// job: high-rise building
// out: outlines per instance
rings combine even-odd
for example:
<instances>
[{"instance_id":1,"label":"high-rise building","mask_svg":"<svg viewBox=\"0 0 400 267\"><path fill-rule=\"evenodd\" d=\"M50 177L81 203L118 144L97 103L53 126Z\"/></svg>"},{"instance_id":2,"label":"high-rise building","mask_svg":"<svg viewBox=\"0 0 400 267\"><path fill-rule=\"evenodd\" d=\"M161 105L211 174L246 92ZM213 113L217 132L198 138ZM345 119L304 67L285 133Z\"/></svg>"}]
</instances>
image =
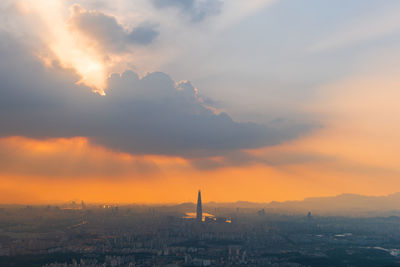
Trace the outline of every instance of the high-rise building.
<instances>
[{"instance_id":1,"label":"high-rise building","mask_svg":"<svg viewBox=\"0 0 400 267\"><path fill-rule=\"evenodd\" d=\"M196 217L197 221L202 222L202 216L203 218L202 211L202 205L201 196L201 192L199 189L198 194L197 206Z\"/></svg>"}]
</instances>

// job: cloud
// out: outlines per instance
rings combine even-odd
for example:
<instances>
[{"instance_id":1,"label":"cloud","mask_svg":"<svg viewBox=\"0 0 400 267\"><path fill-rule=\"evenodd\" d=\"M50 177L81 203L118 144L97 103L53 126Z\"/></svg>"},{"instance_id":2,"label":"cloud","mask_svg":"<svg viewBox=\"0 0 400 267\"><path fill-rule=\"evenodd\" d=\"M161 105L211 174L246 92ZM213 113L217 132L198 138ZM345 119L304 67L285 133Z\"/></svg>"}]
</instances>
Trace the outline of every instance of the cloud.
<instances>
[{"instance_id":1,"label":"cloud","mask_svg":"<svg viewBox=\"0 0 400 267\"><path fill-rule=\"evenodd\" d=\"M146 45L152 43L153 41L159 34L155 29L154 25L144 23L130 30L125 29L116 19L116 18L97 11L88 11L79 5L76 4L71 7L72 13L69 22L70 26L84 35L88 37L100 48L104 51L113 53L126 52L133 45Z\"/></svg>"},{"instance_id":2,"label":"cloud","mask_svg":"<svg viewBox=\"0 0 400 267\"><path fill-rule=\"evenodd\" d=\"M187 81L176 83L167 74L159 72L150 73L141 78L132 71L127 71L122 74L113 74L108 81L107 96L101 96L94 93L87 87L75 84L79 78L72 70L62 69L55 61L50 69L46 67L28 52L26 48L6 35L2 35L0 43L0 55L3 59L0 64L0 78L3 82L1 90L0 105L0 136L24 136L34 138L53 138L83 136L89 138L90 142L104 146L114 150L137 154L152 154L175 155L187 157L220 155L230 151L274 145L294 139L310 131L315 126L300 124L262 125L249 122L236 122L226 113L217 114L204 104L196 89Z\"/></svg>"},{"instance_id":3,"label":"cloud","mask_svg":"<svg viewBox=\"0 0 400 267\"><path fill-rule=\"evenodd\" d=\"M182 14L189 17L192 22L199 22L212 15L220 14L223 2L219 0L152 0L155 7L160 8L176 8L180 10Z\"/></svg>"},{"instance_id":4,"label":"cloud","mask_svg":"<svg viewBox=\"0 0 400 267\"><path fill-rule=\"evenodd\" d=\"M237 167L261 165L278 168L280 169L295 165L302 165L312 163L330 163L336 160L334 157L324 155L316 153L296 152L287 152L281 151L275 149L275 150L255 154L250 151L235 151L231 153L227 153L221 157L207 157L197 158L190 161L191 165L195 168L201 170L209 170L218 169L226 167Z\"/></svg>"}]
</instances>

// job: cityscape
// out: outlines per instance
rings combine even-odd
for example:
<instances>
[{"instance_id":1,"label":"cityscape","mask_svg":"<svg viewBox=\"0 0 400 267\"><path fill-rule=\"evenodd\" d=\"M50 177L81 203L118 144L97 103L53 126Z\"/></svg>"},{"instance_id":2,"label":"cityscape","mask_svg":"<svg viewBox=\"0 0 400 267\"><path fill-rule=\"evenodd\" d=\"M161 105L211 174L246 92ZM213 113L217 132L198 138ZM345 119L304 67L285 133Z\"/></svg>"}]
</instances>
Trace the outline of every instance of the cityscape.
<instances>
[{"instance_id":1,"label":"cityscape","mask_svg":"<svg viewBox=\"0 0 400 267\"><path fill-rule=\"evenodd\" d=\"M2 206L0 213L0 266L9 266L81 267L90 266L220 266L288 266L292 267L309 266L400 266L400 209L395 215L383 217L361 217L327 216L315 215L310 212L302 214L294 212L286 214L271 210L265 204L247 203L202 203L201 192L198 191L197 204L189 203L174 205L107 205L87 204L83 202L72 202L57 206ZM258 209L263 205L266 209Z\"/></svg>"},{"instance_id":2,"label":"cityscape","mask_svg":"<svg viewBox=\"0 0 400 267\"><path fill-rule=\"evenodd\" d=\"M206 266L229 267L400 267L400 0L111 0L0 0L0 267L183 267Z\"/></svg>"}]
</instances>

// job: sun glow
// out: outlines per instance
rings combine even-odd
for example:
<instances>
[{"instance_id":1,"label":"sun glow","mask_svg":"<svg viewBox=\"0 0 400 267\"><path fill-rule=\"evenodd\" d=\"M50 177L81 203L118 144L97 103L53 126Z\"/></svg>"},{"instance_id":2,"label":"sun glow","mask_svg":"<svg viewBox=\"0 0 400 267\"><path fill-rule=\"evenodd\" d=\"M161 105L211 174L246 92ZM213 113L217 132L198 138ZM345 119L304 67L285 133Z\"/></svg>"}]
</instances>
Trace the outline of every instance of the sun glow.
<instances>
[{"instance_id":1,"label":"sun glow","mask_svg":"<svg viewBox=\"0 0 400 267\"><path fill-rule=\"evenodd\" d=\"M69 26L68 22L70 14L66 11L62 1L44 0L30 0L22 2L23 11L37 16L40 22L44 27L44 32L39 33L45 43L51 51L52 55L50 59L48 55L39 57L45 61L57 59L63 67L75 70L80 77L79 84L84 84L90 87L95 91L101 94L104 94L108 66L104 56L92 46L88 45L87 38L77 33ZM70 12L80 12L75 9L71 8Z\"/></svg>"}]
</instances>

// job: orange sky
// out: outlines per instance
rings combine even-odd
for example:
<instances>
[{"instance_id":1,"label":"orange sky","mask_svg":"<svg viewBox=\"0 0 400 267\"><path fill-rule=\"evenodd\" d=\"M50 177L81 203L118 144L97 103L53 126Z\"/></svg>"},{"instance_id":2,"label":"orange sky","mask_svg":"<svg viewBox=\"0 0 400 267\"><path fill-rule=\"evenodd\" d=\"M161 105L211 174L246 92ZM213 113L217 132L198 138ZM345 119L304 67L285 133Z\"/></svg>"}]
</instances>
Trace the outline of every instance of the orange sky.
<instances>
[{"instance_id":1,"label":"orange sky","mask_svg":"<svg viewBox=\"0 0 400 267\"><path fill-rule=\"evenodd\" d=\"M0 177L0 203L50 203L81 199L88 202L122 202L126 203L139 202L149 203L194 201L196 190L203 189L204 201L218 201L225 202L241 200L260 202L302 199L306 197L334 195L347 192L371 195L380 195L396 192L400 186L398 179L398 170L391 168L399 162L382 161L382 157L391 156L391 148L378 150L372 140L352 139L343 131L335 134L327 130L321 130L310 136L298 141L275 147L248 151L261 158L272 158L271 165L258 163L233 167L226 166L218 169L200 170L193 167L188 160L176 157L156 156L134 156L113 152L97 146L91 146L85 138L59 139L40 141L17 137L1 139L0 145L7 154L9 161L2 164L13 162L13 166L2 166ZM311 155L304 160L290 162L293 155ZM156 167L147 169L139 168L134 163L138 161L143 164ZM76 166L84 163L82 169Z\"/></svg>"},{"instance_id":2,"label":"orange sky","mask_svg":"<svg viewBox=\"0 0 400 267\"><path fill-rule=\"evenodd\" d=\"M344 193L355 193L369 195L383 195L400 191L400 141L400 110L399 53L377 51L379 56L371 56L370 62L358 62L348 74L318 85L313 95L299 105L298 112L311 115L322 126L305 136L277 146L241 151L232 151L230 155L206 158L188 158L164 155L134 155L91 144L88 138L81 137L39 140L18 136L0 138L0 203L47 203L62 202L77 199L88 202L163 203L195 201L197 189L202 189L204 202L210 201L227 202L241 200L259 202L295 200L316 196L329 196ZM122 62L125 56L109 55L101 50L101 45L67 23L76 15L92 12L78 5L66 9L62 1L31 0L16 2L17 11L29 22L30 30L45 46L34 53L45 64L57 60L62 67L72 70L80 77L79 83L83 83L100 92L107 87L106 80L111 72L120 71L117 67L120 62L126 68L148 60L139 53L130 53L129 58L132 62ZM203 167L203 162L216 163L214 167ZM243 160L235 161L235 156L240 152ZM148 55L157 58L150 49Z\"/></svg>"}]
</instances>

